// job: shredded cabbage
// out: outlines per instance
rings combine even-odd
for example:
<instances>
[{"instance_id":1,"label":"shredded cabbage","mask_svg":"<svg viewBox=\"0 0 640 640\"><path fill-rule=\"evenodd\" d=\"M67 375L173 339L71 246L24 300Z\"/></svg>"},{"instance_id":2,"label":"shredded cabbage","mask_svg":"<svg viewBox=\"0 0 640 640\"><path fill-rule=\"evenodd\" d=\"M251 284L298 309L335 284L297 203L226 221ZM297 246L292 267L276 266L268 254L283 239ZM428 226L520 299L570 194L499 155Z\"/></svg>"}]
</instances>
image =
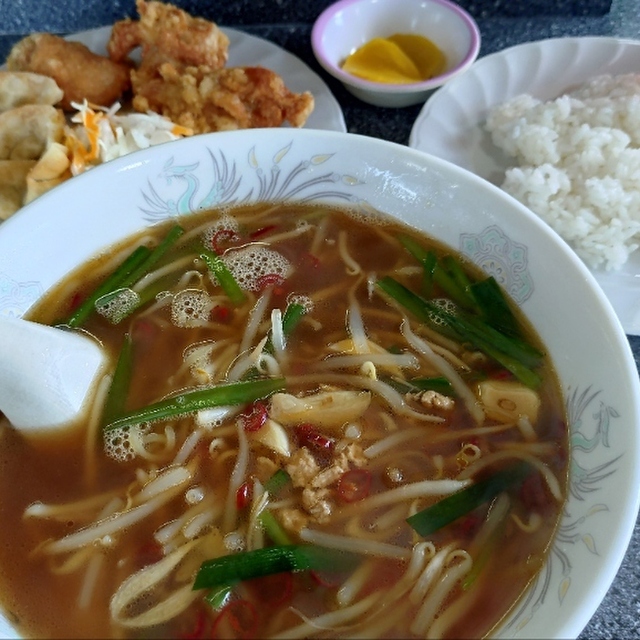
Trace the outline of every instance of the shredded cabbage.
<instances>
[{"instance_id":1,"label":"shredded cabbage","mask_svg":"<svg viewBox=\"0 0 640 640\"><path fill-rule=\"evenodd\" d=\"M194 134L191 129L177 125L167 118L154 112L120 114L121 105L119 101L110 107L89 104L86 100L82 103L71 103L77 111L71 118L71 122L80 125L76 127L68 127L66 133L66 143L71 159L71 173L75 176L99 164L157 144L179 139Z\"/></svg>"}]
</instances>

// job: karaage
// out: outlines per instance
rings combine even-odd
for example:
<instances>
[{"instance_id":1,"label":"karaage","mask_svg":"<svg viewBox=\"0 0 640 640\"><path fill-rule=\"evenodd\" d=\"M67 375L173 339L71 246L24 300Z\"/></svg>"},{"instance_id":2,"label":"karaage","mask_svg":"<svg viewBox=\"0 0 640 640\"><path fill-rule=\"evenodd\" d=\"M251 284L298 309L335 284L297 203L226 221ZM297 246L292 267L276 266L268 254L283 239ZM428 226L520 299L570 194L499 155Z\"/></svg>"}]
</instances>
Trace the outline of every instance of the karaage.
<instances>
[{"instance_id":1,"label":"karaage","mask_svg":"<svg viewBox=\"0 0 640 640\"><path fill-rule=\"evenodd\" d=\"M143 60L150 54L162 53L163 62L172 62L177 65L197 66L206 65L214 69L222 68L227 62L229 40L215 23L195 17L172 5L154 1L137 0L136 5L140 18L139 20L126 19L115 23L107 48L111 59L116 62L124 62L135 48L141 47Z\"/></svg>"},{"instance_id":2,"label":"karaage","mask_svg":"<svg viewBox=\"0 0 640 640\"><path fill-rule=\"evenodd\" d=\"M152 110L160 113L174 122L192 129L198 133L261 127L277 127L288 121L292 126L302 126L314 107L313 97L308 92L297 94L288 90L282 78L272 71L259 67L237 67L211 71L206 67L189 67L178 70L168 62L157 68L157 73L150 77L144 70L132 72L133 106L140 111Z\"/></svg>"},{"instance_id":3,"label":"karaage","mask_svg":"<svg viewBox=\"0 0 640 640\"><path fill-rule=\"evenodd\" d=\"M273 71L260 67L226 67L228 39L213 22L193 17L179 9L167 4L137 0L140 21L126 20L115 24L107 48L113 60L122 62L136 46L141 46L141 60L139 65L131 70L133 107L140 112L154 111L198 133L224 130L280 126L286 122L297 127L303 126L314 107L314 99L310 92L294 93L287 88L282 78Z\"/></svg>"},{"instance_id":4,"label":"karaage","mask_svg":"<svg viewBox=\"0 0 640 640\"><path fill-rule=\"evenodd\" d=\"M35 33L19 41L12 49L6 61L8 70L33 72L53 78L64 94L60 104L63 109L72 110L72 102L80 103L84 100L101 105L110 105L119 99L130 86L129 65L108 58L94 53L82 43L70 41L55 35L44 33Z\"/></svg>"}]
</instances>

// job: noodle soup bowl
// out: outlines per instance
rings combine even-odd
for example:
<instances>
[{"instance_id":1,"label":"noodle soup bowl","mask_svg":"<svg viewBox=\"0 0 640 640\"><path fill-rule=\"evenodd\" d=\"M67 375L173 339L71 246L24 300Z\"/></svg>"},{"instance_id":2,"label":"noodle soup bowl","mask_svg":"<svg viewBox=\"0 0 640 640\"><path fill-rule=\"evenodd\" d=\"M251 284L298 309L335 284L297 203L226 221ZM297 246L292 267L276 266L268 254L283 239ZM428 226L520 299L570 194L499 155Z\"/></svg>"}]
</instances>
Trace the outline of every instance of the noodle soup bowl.
<instances>
[{"instance_id":1,"label":"noodle soup bowl","mask_svg":"<svg viewBox=\"0 0 640 640\"><path fill-rule=\"evenodd\" d=\"M282 129L216 133L165 144L108 163L65 183L33 202L0 226L0 314L19 317L26 313L53 285L81 263L128 236L154 224L212 207L257 202L323 202L356 208L364 217L381 210L451 247L497 279L533 325L551 356L564 397L569 431L570 475L568 497L552 548L536 579L492 634L500 638L534 637L557 638L576 637L589 621L614 578L624 556L636 520L640 471L638 375L626 337L607 300L586 268L562 240L527 209L495 187L468 172L416 150L370 138L338 133ZM1 637L19 637L8 613L0 619Z\"/></svg>"}]
</instances>

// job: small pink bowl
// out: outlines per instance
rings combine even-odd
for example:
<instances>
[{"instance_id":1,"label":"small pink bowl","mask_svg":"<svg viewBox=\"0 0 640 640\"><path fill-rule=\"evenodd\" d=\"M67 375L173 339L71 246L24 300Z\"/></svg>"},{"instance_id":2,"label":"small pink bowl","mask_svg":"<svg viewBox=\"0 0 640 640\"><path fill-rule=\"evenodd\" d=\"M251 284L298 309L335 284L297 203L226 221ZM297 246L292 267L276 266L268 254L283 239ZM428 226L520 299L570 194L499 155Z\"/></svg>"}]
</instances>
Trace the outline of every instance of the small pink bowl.
<instances>
[{"instance_id":1,"label":"small pink bowl","mask_svg":"<svg viewBox=\"0 0 640 640\"><path fill-rule=\"evenodd\" d=\"M327 72L342 82L346 89L361 100L377 106L398 107L424 102L433 91L471 66L477 57L480 49L480 32L473 18L462 8L448 0L340 0L323 11L314 24L311 37L312 48L319 63ZM375 37L387 37L396 33L423 35L436 44L445 54L447 61L445 72L438 76L422 82L407 84L388 84L361 79L342 70L341 66L348 55Z\"/></svg>"}]
</instances>

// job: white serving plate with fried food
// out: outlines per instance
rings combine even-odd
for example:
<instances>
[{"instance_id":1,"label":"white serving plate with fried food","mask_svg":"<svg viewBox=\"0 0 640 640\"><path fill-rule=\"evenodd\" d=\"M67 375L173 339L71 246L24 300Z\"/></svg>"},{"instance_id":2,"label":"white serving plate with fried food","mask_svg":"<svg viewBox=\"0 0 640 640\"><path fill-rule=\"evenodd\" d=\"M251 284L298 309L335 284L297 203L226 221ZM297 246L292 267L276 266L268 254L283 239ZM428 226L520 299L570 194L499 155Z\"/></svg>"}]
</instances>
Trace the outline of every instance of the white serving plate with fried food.
<instances>
[{"instance_id":1,"label":"white serving plate with fried food","mask_svg":"<svg viewBox=\"0 0 640 640\"><path fill-rule=\"evenodd\" d=\"M229 39L228 58L227 67L260 65L278 73L291 91L297 92L310 91L314 97L315 106L305 125L305 128L338 131L347 131L341 107L323 80L309 67L297 57L268 40L248 34L236 29L224 27L222 29ZM111 26L106 26L69 35L67 39L84 43L90 50L101 55L107 55L106 46L111 33Z\"/></svg>"}]
</instances>

